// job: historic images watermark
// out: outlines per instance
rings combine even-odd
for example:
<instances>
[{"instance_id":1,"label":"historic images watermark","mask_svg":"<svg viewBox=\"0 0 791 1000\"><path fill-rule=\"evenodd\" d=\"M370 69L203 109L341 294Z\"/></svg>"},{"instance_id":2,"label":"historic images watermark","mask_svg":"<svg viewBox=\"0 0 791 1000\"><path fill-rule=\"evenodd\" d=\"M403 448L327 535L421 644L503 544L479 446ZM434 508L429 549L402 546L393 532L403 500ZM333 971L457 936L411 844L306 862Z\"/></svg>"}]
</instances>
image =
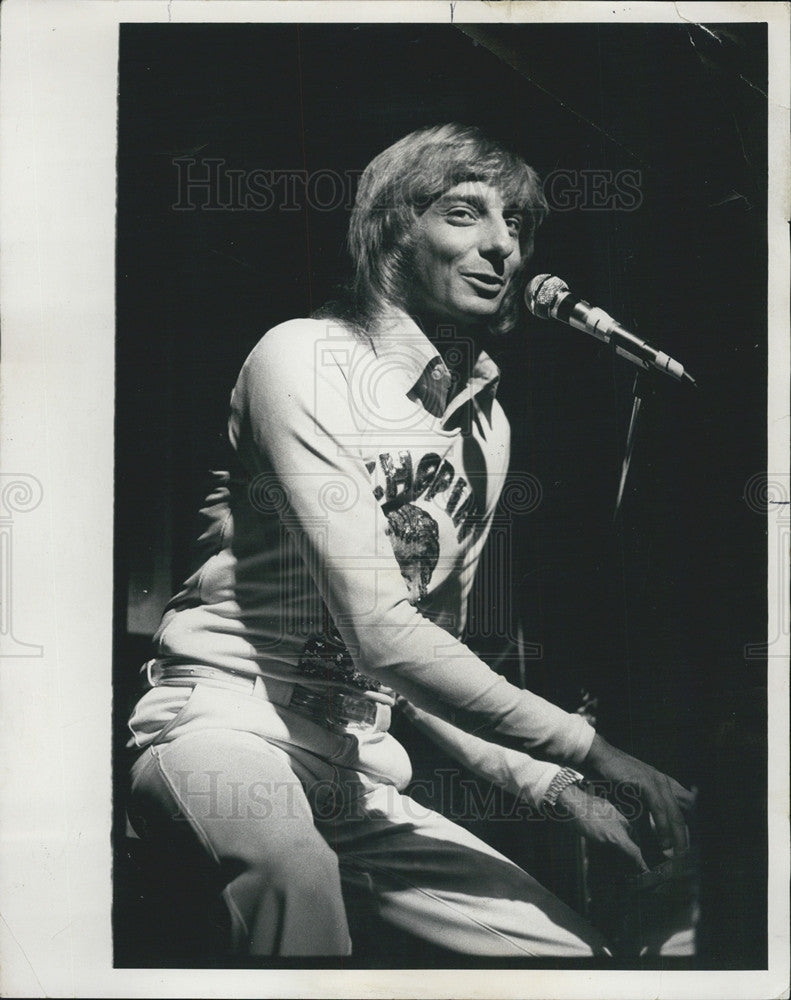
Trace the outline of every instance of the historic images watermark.
<instances>
[{"instance_id":1,"label":"historic images watermark","mask_svg":"<svg viewBox=\"0 0 791 1000\"><path fill-rule=\"evenodd\" d=\"M215 769L185 770L173 772L173 791L180 810L172 818L179 820L191 817L203 820L223 820L236 821L304 818L306 793L315 818L319 823L358 818L365 809L364 790L356 778L320 778L310 783L309 793L298 782L259 780L252 782L230 780L225 772ZM438 768L431 776L411 782L409 797L403 797L395 786L387 786L386 792L398 801L399 811L415 821L426 816L428 810L437 810L455 822L476 822L484 820L568 823L600 817L603 800L608 800L629 823L635 823L646 815L639 788L633 783L592 780L585 782L586 797L577 799L573 813L560 802L550 815L546 809L533 803L527 791L515 794L466 776L457 768Z\"/></svg>"},{"instance_id":2,"label":"historic images watermark","mask_svg":"<svg viewBox=\"0 0 791 1000\"><path fill-rule=\"evenodd\" d=\"M298 169L231 168L223 157L197 158L188 156L175 158L172 162L177 172L177 199L171 206L174 211L236 211L263 212L274 210L285 212L303 210L306 206L318 211L351 210L361 170L338 171L331 169L321 169L310 172Z\"/></svg>"},{"instance_id":3,"label":"historic images watermark","mask_svg":"<svg viewBox=\"0 0 791 1000\"><path fill-rule=\"evenodd\" d=\"M295 168L240 168L231 166L225 158L183 156L172 159L176 175L176 197L171 207L174 211L185 212L205 211L212 212L296 212L308 208L318 212L351 211L362 170L355 169L339 171L331 168L321 168L311 171ZM611 170L603 168L576 169L556 168L543 178L543 191L550 209L555 212L580 211L635 212L642 204L642 172L636 169ZM403 182L418 184L421 178L411 178Z\"/></svg>"}]
</instances>

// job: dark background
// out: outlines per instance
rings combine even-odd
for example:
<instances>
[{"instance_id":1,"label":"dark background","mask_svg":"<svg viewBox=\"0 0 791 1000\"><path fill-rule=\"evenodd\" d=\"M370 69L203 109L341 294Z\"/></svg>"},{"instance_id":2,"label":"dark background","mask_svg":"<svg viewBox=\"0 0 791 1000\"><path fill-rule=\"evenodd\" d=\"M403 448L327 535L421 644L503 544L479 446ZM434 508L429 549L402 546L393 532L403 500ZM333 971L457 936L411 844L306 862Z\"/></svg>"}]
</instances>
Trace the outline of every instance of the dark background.
<instances>
[{"instance_id":1,"label":"dark background","mask_svg":"<svg viewBox=\"0 0 791 1000\"><path fill-rule=\"evenodd\" d=\"M448 121L476 124L514 148L544 176L568 172L555 189L555 210L538 236L533 272L560 273L574 290L680 360L699 380L699 390L650 376L621 518L613 525L613 507L631 402L634 368L583 334L530 317L502 349L500 397L513 427L512 470L530 473L542 485L539 507L508 519L510 591L503 597L507 627L495 633L473 612L470 640L519 683L518 624L528 645L523 667L527 686L574 710L584 687L599 698L599 729L609 740L700 790L696 828L701 868L700 966L755 968L766 964L766 823L765 658L744 648L766 639L766 520L745 498L751 478L766 468L766 33L764 25L190 25L121 25L118 136L115 689L117 816L123 804L124 719L138 692L137 670L165 602L181 578L205 471L223 465L228 398L239 367L256 341L270 326L321 306L347 272L343 244L349 205L311 208L299 183L290 203L255 212L222 183L223 210L195 192L195 210L179 210L179 157L195 157L192 177L204 175L207 159L223 160L222 170L335 171L356 176L376 153L417 126ZM487 821L475 828L552 883L554 870L518 825ZM598 202L586 171L632 176L632 205ZM120 896L116 901L117 957L133 935ZM418 739L411 746L418 770L427 765L428 751Z\"/></svg>"}]
</instances>

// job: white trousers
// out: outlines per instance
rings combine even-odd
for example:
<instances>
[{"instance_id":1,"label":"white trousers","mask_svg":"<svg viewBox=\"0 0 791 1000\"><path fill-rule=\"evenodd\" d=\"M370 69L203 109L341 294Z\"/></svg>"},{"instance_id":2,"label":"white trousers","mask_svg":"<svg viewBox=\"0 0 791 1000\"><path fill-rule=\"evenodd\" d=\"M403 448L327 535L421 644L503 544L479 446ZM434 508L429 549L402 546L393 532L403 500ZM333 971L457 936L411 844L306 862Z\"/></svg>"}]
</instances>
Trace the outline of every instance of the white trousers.
<instances>
[{"instance_id":1,"label":"white trousers","mask_svg":"<svg viewBox=\"0 0 791 1000\"><path fill-rule=\"evenodd\" d=\"M386 948L387 924L459 954L506 957L558 956L581 957L608 953L603 939L597 931L518 866L461 827L405 795L381 774L390 742L398 748L396 770L401 770L403 749L387 734L375 734L372 747L359 749L356 761L347 737L338 737L338 753L328 753L324 732L322 754L282 738L290 714L278 709L279 723L268 719L274 707L254 708L244 696L204 689L200 698L191 697L163 731L162 738L146 748L133 766L130 817L138 834L188 856L197 851L215 871L217 888L230 916L229 950L241 955L349 955L355 947L349 925L382 926L382 942ZM297 738L302 745L310 741L301 722Z\"/></svg>"}]
</instances>

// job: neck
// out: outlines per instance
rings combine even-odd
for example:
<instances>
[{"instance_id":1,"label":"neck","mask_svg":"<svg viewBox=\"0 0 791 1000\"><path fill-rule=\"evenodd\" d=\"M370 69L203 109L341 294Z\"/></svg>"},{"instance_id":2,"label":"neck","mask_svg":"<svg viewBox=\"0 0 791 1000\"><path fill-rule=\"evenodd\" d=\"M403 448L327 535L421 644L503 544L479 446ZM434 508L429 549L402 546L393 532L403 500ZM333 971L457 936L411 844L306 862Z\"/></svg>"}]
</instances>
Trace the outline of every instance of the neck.
<instances>
[{"instance_id":1,"label":"neck","mask_svg":"<svg viewBox=\"0 0 791 1000\"><path fill-rule=\"evenodd\" d=\"M411 311L410 315L436 348L451 371L457 371L476 359L481 350L485 350L490 336L484 325L472 323L464 324L427 311L415 312Z\"/></svg>"}]
</instances>

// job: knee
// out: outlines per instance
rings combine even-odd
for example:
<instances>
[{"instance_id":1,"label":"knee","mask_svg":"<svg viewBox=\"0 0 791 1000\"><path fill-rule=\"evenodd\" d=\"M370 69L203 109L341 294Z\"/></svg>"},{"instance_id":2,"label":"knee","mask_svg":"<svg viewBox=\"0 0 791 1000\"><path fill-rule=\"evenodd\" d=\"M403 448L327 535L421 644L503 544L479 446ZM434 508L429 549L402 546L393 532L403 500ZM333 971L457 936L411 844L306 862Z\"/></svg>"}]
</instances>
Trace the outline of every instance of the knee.
<instances>
[{"instance_id":1,"label":"knee","mask_svg":"<svg viewBox=\"0 0 791 1000\"><path fill-rule=\"evenodd\" d=\"M324 841L292 842L260 851L254 858L248 855L246 866L227 882L222 894L232 921L232 950L267 955L344 955L351 952L337 857Z\"/></svg>"},{"instance_id":2,"label":"knee","mask_svg":"<svg viewBox=\"0 0 791 1000\"><path fill-rule=\"evenodd\" d=\"M334 894L340 886L339 865L337 855L314 830L312 836L295 837L275 843L269 839L260 843L252 850L245 850L243 857L237 859L249 878L272 891L277 891L288 895L313 896L320 897L328 892Z\"/></svg>"},{"instance_id":3,"label":"knee","mask_svg":"<svg viewBox=\"0 0 791 1000\"><path fill-rule=\"evenodd\" d=\"M285 829L286 824L270 824L263 820L252 828L248 825L244 837L235 837L232 843L227 842L219 863L230 870L231 877L246 874L245 882L251 880L275 890L281 890L290 894L298 893L319 892L331 885L333 892L340 883L338 857L312 824L293 823L294 829Z\"/></svg>"}]
</instances>

